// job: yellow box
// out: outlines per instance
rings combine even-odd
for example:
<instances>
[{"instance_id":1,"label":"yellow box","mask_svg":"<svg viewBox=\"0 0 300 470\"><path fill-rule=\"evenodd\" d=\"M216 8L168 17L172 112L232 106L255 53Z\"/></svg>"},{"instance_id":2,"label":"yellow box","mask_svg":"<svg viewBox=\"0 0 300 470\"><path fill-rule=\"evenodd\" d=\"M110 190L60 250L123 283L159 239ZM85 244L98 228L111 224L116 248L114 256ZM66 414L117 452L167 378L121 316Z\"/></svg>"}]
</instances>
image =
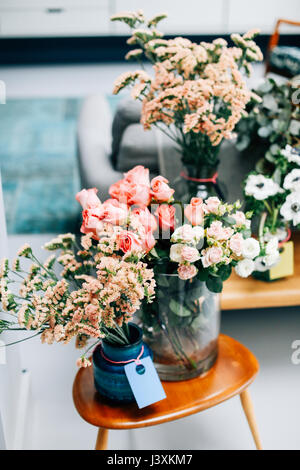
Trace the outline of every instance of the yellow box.
<instances>
[{"instance_id":1,"label":"yellow box","mask_svg":"<svg viewBox=\"0 0 300 470\"><path fill-rule=\"evenodd\" d=\"M290 276L294 274L294 245L292 241L289 241L284 244L281 249L280 255L280 259L279 263L270 269L270 280L274 280L280 278Z\"/></svg>"}]
</instances>

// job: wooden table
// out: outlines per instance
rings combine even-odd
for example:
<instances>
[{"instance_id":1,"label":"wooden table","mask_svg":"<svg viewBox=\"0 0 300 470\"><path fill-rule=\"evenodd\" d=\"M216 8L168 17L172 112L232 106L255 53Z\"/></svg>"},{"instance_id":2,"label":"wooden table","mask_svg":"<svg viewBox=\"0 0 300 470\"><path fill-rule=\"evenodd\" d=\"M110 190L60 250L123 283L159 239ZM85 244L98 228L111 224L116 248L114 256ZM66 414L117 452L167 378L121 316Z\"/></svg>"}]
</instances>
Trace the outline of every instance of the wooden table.
<instances>
[{"instance_id":1,"label":"wooden table","mask_svg":"<svg viewBox=\"0 0 300 470\"><path fill-rule=\"evenodd\" d=\"M219 340L219 354L216 364L204 375L190 380L175 382L162 382L167 398L140 410L135 403L124 405L112 403L97 393L94 384L92 367L78 370L73 387L73 398L76 409L83 419L89 423L99 428L96 446L96 450L107 449L108 429L130 429L151 426L178 419L204 410L214 406L236 395L240 395L242 405L257 448L262 449L251 400L248 388L255 378L259 368L256 358L245 346L228 336L220 335Z\"/></svg>"},{"instance_id":2,"label":"wooden table","mask_svg":"<svg viewBox=\"0 0 300 470\"><path fill-rule=\"evenodd\" d=\"M224 288L221 297L221 306L222 310L240 309L292 306L300 305L300 232L293 234L292 240L294 241L294 275L272 282L265 282L257 280L251 277L244 279L240 277L233 272L229 280L224 283Z\"/></svg>"}]
</instances>

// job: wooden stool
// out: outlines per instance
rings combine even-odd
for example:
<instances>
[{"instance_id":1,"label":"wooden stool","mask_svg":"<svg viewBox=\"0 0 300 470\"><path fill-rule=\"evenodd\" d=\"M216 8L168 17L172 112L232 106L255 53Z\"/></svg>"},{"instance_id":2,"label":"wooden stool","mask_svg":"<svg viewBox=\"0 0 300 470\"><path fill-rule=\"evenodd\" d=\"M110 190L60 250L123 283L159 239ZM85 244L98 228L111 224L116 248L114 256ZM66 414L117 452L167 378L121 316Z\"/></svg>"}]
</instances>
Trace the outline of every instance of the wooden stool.
<instances>
[{"instance_id":1,"label":"wooden stool","mask_svg":"<svg viewBox=\"0 0 300 470\"><path fill-rule=\"evenodd\" d=\"M78 370L73 387L73 397L75 406L78 412L85 421L99 428L95 450L103 450L107 448L108 434L108 429L130 429L156 425L194 414L216 405L238 394L257 448L262 449L257 427L252 403L248 387L253 381L259 369L257 359L247 348L235 340L225 335L219 335L219 355L216 363L211 370L201 377L185 381L173 382L162 382L168 398L142 409L138 409L137 404L122 405L109 403L106 399L98 394L94 386L92 367Z\"/></svg>"}]
</instances>

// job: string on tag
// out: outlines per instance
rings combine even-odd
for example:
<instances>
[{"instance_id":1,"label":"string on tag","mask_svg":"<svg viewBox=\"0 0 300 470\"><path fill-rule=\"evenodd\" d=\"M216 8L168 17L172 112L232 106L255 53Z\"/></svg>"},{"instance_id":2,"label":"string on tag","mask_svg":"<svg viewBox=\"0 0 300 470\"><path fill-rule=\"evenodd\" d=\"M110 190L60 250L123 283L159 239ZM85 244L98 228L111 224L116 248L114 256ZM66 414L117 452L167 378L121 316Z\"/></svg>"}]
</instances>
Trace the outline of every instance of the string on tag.
<instances>
[{"instance_id":1,"label":"string on tag","mask_svg":"<svg viewBox=\"0 0 300 470\"><path fill-rule=\"evenodd\" d=\"M132 362L135 362L137 366L138 365L142 364L140 360L144 352L144 347L143 344L140 352L137 358L128 360L126 361L114 361L106 357L103 352L102 347L100 352L103 358L107 361L114 364L128 364Z\"/></svg>"}]
</instances>

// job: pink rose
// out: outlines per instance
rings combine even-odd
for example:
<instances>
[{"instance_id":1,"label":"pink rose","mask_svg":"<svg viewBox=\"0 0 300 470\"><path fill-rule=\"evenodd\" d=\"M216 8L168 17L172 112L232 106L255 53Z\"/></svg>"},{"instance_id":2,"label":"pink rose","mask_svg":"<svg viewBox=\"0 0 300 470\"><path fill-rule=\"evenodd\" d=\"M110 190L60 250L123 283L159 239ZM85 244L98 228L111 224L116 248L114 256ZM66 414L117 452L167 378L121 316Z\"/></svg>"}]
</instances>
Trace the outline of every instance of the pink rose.
<instances>
[{"instance_id":1,"label":"pink rose","mask_svg":"<svg viewBox=\"0 0 300 470\"><path fill-rule=\"evenodd\" d=\"M88 234L92 233L94 239L98 240L99 238L97 235L97 231L100 229L103 224L100 220L101 217L103 213L103 210L101 206L98 206L100 207L83 210L82 214L83 222L82 220L81 230L80 228L81 233Z\"/></svg>"},{"instance_id":2,"label":"pink rose","mask_svg":"<svg viewBox=\"0 0 300 470\"><path fill-rule=\"evenodd\" d=\"M142 238L142 249L147 253L155 246L156 242L152 232L150 231L148 231Z\"/></svg>"},{"instance_id":3,"label":"pink rose","mask_svg":"<svg viewBox=\"0 0 300 470\"><path fill-rule=\"evenodd\" d=\"M147 207L139 207L141 208L136 208L132 210L131 214L138 219L138 220L145 229L147 233L149 231L154 232L157 228L157 221L154 215L152 214L151 213Z\"/></svg>"},{"instance_id":4,"label":"pink rose","mask_svg":"<svg viewBox=\"0 0 300 470\"><path fill-rule=\"evenodd\" d=\"M124 174L125 180L132 184L145 186L150 187L149 171L150 170L145 168L141 165L138 165L126 173Z\"/></svg>"},{"instance_id":5,"label":"pink rose","mask_svg":"<svg viewBox=\"0 0 300 470\"><path fill-rule=\"evenodd\" d=\"M229 241L229 246L233 253L237 256L241 256L242 252L243 242L243 236L239 233L237 233L231 237Z\"/></svg>"},{"instance_id":6,"label":"pink rose","mask_svg":"<svg viewBox=\"0 0 300 470\"><path fill-rule=\"evenodd\" d=\"M197 273L197 269L194 265L190 265L180 264L177 271L178 273L178 277L183 280L187 280L193 278Z\"/></svg>"},{"instance_id":7,"label":"pink rose","mask_svg":"<svg viewBox=\"0 0 300 470\"><path fill-rule=\"evenodd\" d=\"M99 199L96 194L97 194L98 190L96 188L92 188L87 190L85 189L82 190L76 194L76 199L81 205L83 209L87 209L101 205L101 201Z\"/></svg>"},{"instance_id":8,"label":"pink rose","mask_svg":"<svg viewBox=\"0 0 300 470\"><path fill-rule=\"evenodd\" d=\"M218 221L213 221L215 222L212 222L210 227L207 230L207 234L208 236L217 240L226 240L231 237L232 233L233 235L233 230L229 227L223 227L222 222Z\"/></svg>"},{"instance_id":9,"label":"pink rose","mask_svg":"<svg viewBox=\"0 0 300 470\"><path fill-rule=\"evenodd\" d=\"M107 199L102 205L104 212L101 218L104 222L110 223L114 225L121 225L125 223L127 219L128 215L128 209L126 204L121 204L118 200L114 199Z\"/></svg>"},{"instance_id":10,"label":"pink rose","mask_svg":"<svg viewBox=\"0 0 300 470\"><path fill-rule=\"evenodd\" d=\"M173 231L175 226L175 211L176 211L174 206L166 204L160 204L158 208L155 213L156 214L159 220L159 226L160 226L162 230L168 230Z\"/></svg>"},{"instance_id":11,"label":"pink rose","mask_svg":"<svg viewBox=\"0 0 300 470\"><path fill-rule=\"evenodd\" d=\"M132 231L123 230L122 232L118 233L117 238L118 248L124 252L129 254L133 252L138 252L142 251L142 244L141 242L135 233L131 232Z\"/></svg>"},{"instance_id":12,"label":"pink rose","mask_svg":"<svg viewBox=\"0 0 300 470\"><path fill-rule=\"evenodd\" d=\"M219 207L221 203L221 201L216 197L208 197L210 198L206 199L204 209L206 213L212 213L217 214L218 212Z\"/></svg>"},{"instance_id":13,"label":"pink rose","mask_svg":"<svg viewBox=\"0 0 300 470\"><path fill-rule=\"evenodd\" d=\"M113 198L118 200L119 202L127 204L128 202L129 191L131 187L130 183L124 179L122 179L110 186L109 191L109 195Z\"/></svg>"},{"instance_id":14,"label":"pink rose","mask_svg":"<svg viewBox=\"0 0 300 470\"><path fill-rule=\"evenodd\" d=\"M175 191L175 190L170 188L168 184L168 180L165 178L161 176L156 176L158 177L153 178L151 182L152 191L151 192L152 196L156 201L161 202L166 202L170 200L170 199L173 195Z\"/></svg>"},{"instance_id":15,"label":"pink rose","mask_svg":"<svg viewBox=\"0 0 300 470\"><path fill-rule=\"evenodd\" d=\"M190 202L190 204L186 207L184 211L185 215L192 225L200 225L203 223L204 217L203 200L200 198L193 197Z\"/></svg>"},{"instance_id":16,"label":"pink rose","mask_svg":"<svg viewBox=\"0 0 300 470\"><path fill-rule=\"evenodd\" d=\"M223 251L221 247L218 247L214 246L212 247L207 249L202 252L203 256L201 257L202 263L205 269L206 268L213 264L218 264L221 260L223 255Z\"/></svg>"},{"instance_id":17,"label":"pink rose","mask_svg":"<svg viewBox=\"0 0 300 470\"><path fill-rule=\"evenodd\" d=\"M148 186L140 184L131 184L128 190L128 204L131 205L149 206L151 199L150 189Z\"/></svg>"},{"instance_id":18,"label":"pink rose","mask_svg":"<svg viewBox=\"0 0 300 470\"><path fill-rule=\"evenodd\" d=\"M242 226L246 224L246 219L245 215L242 211L238 211L231 215L231 217L235 219L236 223L236 224L238 227Z\"/></svg>"},{"instance_id":19,"label":"pink rose","mask_svg":"<svg viewBox=\"0 0 300 470\"><path fill-rule=\"evenodd\" d=\"M181 254L182 259L191 263L192 263L200 259L199 252L196 248L188 246L184 246L182 249Z\"/></svg>"}]
</instances>

